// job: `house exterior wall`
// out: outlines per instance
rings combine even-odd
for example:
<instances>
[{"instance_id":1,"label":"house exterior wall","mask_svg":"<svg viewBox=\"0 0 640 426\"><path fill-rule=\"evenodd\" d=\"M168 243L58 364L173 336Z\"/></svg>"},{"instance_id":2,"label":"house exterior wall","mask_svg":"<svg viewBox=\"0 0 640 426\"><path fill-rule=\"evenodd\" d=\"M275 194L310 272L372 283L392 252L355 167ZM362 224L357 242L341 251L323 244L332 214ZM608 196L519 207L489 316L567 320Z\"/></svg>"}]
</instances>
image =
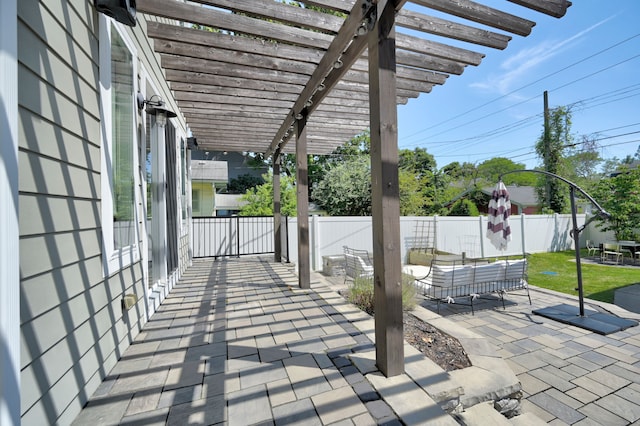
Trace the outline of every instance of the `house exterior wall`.
<instances>
[{"instance_id":1,"label":"house exterior wall","mask_svg":"<svg viewBox=\"0 0 640 426\"><path fill-rule=\"evenodd\" d=\"M213 216L214 208L214 194L213 183L209 181L192 181L192 197L195 202L193 205L193 217L202 216Z\"/></svg>"},{"instance_id":2,"label":"house exterior wall","mask_svg":"<svg viewBox=\"0 0 640 426\"><path fill-rule=\"evenodd\" d=\"M2 0L0 4L0 38L0 83L0 282L0 425L18 425L20 421L20 394L15 390L20 388L20 336L19 319L20 313L19 252L16 248L19 242L18 161L18 77L17 54L17 0Z\"/></svg>"},{"instance_id":3,"label":"house exterior wall","mask_svg":"<svg viewBox=\"0 0 640 426\"><path fill-rule=\"evenodd\" d=\"M248 157L242 153L237 152L233 152L205 151L200 150L192 152L192 161L204 160L226 161L228 164L228 180L235 179L242 175L248 174L256 177L260 177L264 174L268 172L268 167L255 167L248 164L249 162Z\"/></svg>"},{"instance_id":4,"label":"house exterior wall","mask_svg":"<svg viewBox=\"0 0 640 426\"><path fill-rule=\"evenodd\" d=\"M142 219L135 260L106 272L103 228L112 223L112 217L103 217L104 190L101 157L104 153L103 132L112 130L103 123L101 114L100 45L110 41L101 39L100 18L90 0L21 0L18 4L18 106L19 216L21 369L21 420L23 425L70 424L141 329L147 318L147 286L146 255L142 249L147 230ZM145 34L144 18L138 17L138 26L134 28L117 25L135 47L138 76L152 84L167 103L167 107L177 111L166 82L162 81L159 63ZM175 281L188 262L188 225L178 233L179 267L172 276ZM120 301L128 292L138 295L137 305L124 312ZM136 185L136 205L143 205L144 182L141 176ZM185 135L184 122L180 118L172 120L180 135ZM138 128L144 129L144 123L136 123ZM138 115L139 120L145 120L143 113ZM137 218L145 217L140 210Z\"/></svg>"}]
</instances>

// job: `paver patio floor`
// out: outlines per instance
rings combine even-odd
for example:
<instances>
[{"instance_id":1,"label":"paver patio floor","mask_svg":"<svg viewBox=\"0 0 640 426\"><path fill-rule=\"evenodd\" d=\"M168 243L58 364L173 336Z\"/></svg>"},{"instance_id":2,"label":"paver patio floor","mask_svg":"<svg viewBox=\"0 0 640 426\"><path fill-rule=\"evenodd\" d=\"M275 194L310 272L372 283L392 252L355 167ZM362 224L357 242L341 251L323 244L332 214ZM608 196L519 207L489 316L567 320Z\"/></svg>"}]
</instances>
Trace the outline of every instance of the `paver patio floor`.
<instances>
[{"instance_id":1,"label":"paver patio floor","mask_svg":"<svg viewBox=\"0 0 640 426\"><path fill-rule=\"evenodd\" d=\"M374 351L371 333L353 325L363 320L363 313L344 302L330 287L343 280L312 274L312 290L299 290L292 266L272 262L270 256L239 259L195 260L75 420L76 425L138 424L145 425L227 424L232 425L271 424L457 424L407 379L384 380L371 364L367 369L353 363L353 356ZM515 299L503 310L501 304L478 305L475 316L466 308L446 305L440 314L491 341L522 383L525 409L551 424L640 424L640 327L635 327L605 337L530 314L532 309L562 303L576 303L573 297L533 289L533 307L523 299ZM421 403L407 404L402 388L424 397ZM614 306L599 304L606 309L616 310ZM639 317L617 310L627 317Z\"/></svg>"}]
</instances>

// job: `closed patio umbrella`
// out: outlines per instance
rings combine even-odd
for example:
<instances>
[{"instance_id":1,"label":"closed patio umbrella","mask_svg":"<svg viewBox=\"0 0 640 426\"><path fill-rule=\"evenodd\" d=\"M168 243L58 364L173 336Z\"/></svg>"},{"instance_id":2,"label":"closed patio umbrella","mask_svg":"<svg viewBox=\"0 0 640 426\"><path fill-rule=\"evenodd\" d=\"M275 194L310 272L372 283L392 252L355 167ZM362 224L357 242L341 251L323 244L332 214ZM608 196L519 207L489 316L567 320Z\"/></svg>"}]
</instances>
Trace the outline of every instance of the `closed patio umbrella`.
<instances>
[{"instance_id":1,"label":"closed patio umbrella","mask_svg":"<svg viewBox=\"0 0 640 426\"><path fill-rule=\"evenodd\" d=\"M488 223L487 236L495 247L501 251L506 250L508 242L511 240L511 231L508 218L509 219L511 208L511 204L509 198L509 194L504 183L500 180L493 191L491 199L488 208Z\"/></svg>"}]
</instances>

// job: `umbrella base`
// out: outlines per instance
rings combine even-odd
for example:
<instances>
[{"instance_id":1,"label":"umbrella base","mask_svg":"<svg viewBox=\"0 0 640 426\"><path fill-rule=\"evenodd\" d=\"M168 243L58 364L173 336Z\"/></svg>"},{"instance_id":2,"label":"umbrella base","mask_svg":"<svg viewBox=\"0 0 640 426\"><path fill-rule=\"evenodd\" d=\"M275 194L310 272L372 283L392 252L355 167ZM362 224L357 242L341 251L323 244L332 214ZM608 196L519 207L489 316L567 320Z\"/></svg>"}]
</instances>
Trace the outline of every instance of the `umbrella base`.
<instances>
[{"instance_id":1,"label":"umbrella base","mask_svg":"<svg viewBox=\"0 0 640 426\"><path fill-rule=\"evenodd\" d=\"M616 316L592 310L584 310L584 316L580 316L579 308L565 304L561 304L555 306L534 310L533 313L547 318L578 327L603 335L609 334L639 325L637 321L620 318Z\"/></svg>"}]
</instances>

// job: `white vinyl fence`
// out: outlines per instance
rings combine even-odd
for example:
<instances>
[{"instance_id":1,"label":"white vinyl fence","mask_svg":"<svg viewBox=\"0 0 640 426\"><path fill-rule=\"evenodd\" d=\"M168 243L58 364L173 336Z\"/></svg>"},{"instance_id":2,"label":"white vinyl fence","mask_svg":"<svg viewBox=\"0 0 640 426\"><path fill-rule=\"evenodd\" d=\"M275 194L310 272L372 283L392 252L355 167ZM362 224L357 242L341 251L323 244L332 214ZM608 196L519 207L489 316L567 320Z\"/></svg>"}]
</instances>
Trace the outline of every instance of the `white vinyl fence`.
<instances>
[{"instance_id":1,"label":"white vinyl fence","mask_svg":"<svg viewBox=\"0 0 640 426\"><path fill-rule=\"evenodd\" d=\"M490 257L502 255L521 255L525 253L552 252L573 249L573 241L570 236L572 225L571 215L519 215L510 217L512 239L505 252L500 252L486 239L487 216L471 217L431 216L425 217L401 217L400 251L403 262L407 261L409 250L413 248L434 248L441 251L460 254L464 253L469 257ZM194 257L242 255L273 252L273 217L194 218L192 246ZM311 216L310 221L310 261L313 270L322 270L322 256L342 254L344 245L373 252L372 225L371 217L331 217ZM297 264L297 218L283 218L283 259ZM612 233L602 233L593 222L579 235L582 248L588 238L596 244L614 239ZM585 223L586 215L581 214L577 217L579 227Z\"/></svg>"},{"instance_id":2,"label":"white vinyl fence","mask_svg":"<svg viewBox=\"0 0 640 426\"><path fill-rule=\"evenodd\" d=\"M452 253L464 253L469 257L489 257L503 255L520 255L524 253L551 252L573 249L573 241L570 236L572 225L571 215L518 215L510 217L512 239L505 252L498 251L486 237L487 216L471 217L431 216L427 217L400 217L401 231L401 254L403 262L407 261L408 252L412 248L431 248ZM322 256L341 254L345 245L354 248L373 251L373 247L371 217L328 217L312 216L310 220L310 261L313 270L322 270ZM288 246L290 262L297 262L297 218L289 218ZM592 223L580 236L581 246L584 248L586 239L591 239L598 243L611 238L609 235L599 232ZM577 218L579 227L585 223L586 215L580 214Z\"/></svg>"}]
</instances>

